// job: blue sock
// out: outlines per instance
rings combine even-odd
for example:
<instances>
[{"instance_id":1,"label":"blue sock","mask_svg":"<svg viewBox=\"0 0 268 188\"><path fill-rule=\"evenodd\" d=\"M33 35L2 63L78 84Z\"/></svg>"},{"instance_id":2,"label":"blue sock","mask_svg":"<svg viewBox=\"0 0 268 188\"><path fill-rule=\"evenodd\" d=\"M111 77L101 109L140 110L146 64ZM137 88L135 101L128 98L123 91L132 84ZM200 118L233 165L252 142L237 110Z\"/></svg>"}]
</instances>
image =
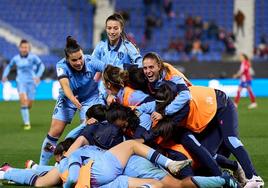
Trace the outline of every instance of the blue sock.
<instances>
[{"instance_id":1,"label":"blue sock","mask_svg":"<svg viewBox=\"0 0 268 188\"><path fill-rule=\"evenodd\" d=\"M213 176L218 176L222 175L222 173L218 165L215 160L205 147L202 146L196 138L191 134L187 133L183 135L182 135L180 140L182 145L199 160L200 164L208 169Z\"/></svg>"},{"instance_id":2,"label":"blue sock","mask_svg":"<svg viewBox=\"0 0 268 188\"><path fill-rule=\"evenodd\" d=\"M222 155L218 154L217 153L215 157L214 157L219 165L223 168L225 168L229 169L233 171L237 170L238 166L238 163L235 161L233 161L229 159Z\"/></svg>"},{"instance_id":3,"label":"blue sock","mask_svg":"<svg viewBox=\"0 0 268 188\"><path fill-rule=\"evenodd\" d=\"M38 175L33 171L35 170L29 169L21 169L13 168L4 173L4 179L13 181L20 184L28 185L32 186L34 185L36 180L38 177Z\"/></svg>"},{"instance_id":4,"label":"blue sock","mask_svg":"<svg viewBox=\"0 0 268 188\"><path fill-rule=\"evenodd\" d=\"M86 126L86 124L85 123L81 123L80 125L70 131L65 138L65 139L68 138L77 138L82 131Z\"/></svg>"},{"instance_id":5,"label":"blue sock","mask_svg":"<svg viewBox=\"0 0 268 188\"><path fill-rule=\"evenodd\" d=\"M172 160L166 157L155 150L154 149L150 149L149 153L148 153L146 158L152 162L154 164L158 164L164 167L167 167L170 161L172 161Z\"/></svg>"},{"instance_id":6,"label":"blue sock","mask_svg":"<svg viewBox=\"0 0 268 188\"><path fill-rule=\"evenodd\" d=\"M53 150L54 152L53 148L55 148L58 140L58 138L54 138L48 135L47 136L44 140L42 146L40 158L39 165L47 165L50 159L53 155Z\"/></svg>"},{"instance_id":7,"label":"blue sock","mask_svg":"<svg viewBox=\"0 0 268 188\"><path fill-rule=\"evenodd\" d=\"M191 177L192 181L197 185L197 187L201 188L216 187L222 187L225 183L225 179L218 176L207 177L197 176L193 176L195 177Z\"/></svg>"},{"instance_id":8,"label":"blue sock","mask_svg":"<svg viewBox=\"0 0 268 188\"><path fill-rule=\"evenodd\" d=\"M45 174L49 171L55 167L53 166L42 165L38 165L33 169L38 176L41 176Z\"/></svg>"},{"instance_id":9,"label":"blue sock","mask_svg":"<svg viewBox=\"0 0 268 188\"><path fill-rule=\"evenodd\" d=\"M24 124L25 126L26 124L29 125L30 123L30 119L29 110L28 106L21 106L21 113Z\"/></svg>"}]
</instances>

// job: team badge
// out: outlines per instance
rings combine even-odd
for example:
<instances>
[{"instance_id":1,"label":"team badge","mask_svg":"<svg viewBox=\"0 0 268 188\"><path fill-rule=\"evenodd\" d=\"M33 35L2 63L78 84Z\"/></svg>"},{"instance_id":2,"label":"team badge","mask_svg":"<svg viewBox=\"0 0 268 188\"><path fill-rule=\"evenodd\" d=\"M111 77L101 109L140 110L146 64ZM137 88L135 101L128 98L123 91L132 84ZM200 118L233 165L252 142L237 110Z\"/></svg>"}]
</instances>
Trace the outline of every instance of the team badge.
<instances>
[{"instance_id":1,"label":"team badge","mask_svg":"<svg viewBox=\"0 0 268 188\"><path fill-rule=\"evenodd\" d=\"M64 72L63 68L57 68L57 76L60 76L64 74Z\"/></svg>"},{"instance_id":2,"label":"team badge","mask_svg":"<svg viewBox=\"0 0 268 188\"><path fill-rule=\"evenodd\" d=\"M119 60L122 60L124 56L124 53L122 52L118 52L118 56L117 54Z\"/></svg>"}]
</instances>

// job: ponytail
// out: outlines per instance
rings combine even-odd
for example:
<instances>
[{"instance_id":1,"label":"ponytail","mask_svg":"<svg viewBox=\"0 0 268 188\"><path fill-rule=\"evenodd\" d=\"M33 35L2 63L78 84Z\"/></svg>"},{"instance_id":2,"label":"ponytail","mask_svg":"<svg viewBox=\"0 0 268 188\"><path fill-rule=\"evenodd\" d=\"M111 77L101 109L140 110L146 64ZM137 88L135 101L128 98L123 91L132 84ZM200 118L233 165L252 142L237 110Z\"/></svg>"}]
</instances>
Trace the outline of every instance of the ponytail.
<instances>
[{"instance_id":1,"label":"ponytail","mask_svg":"<svg viewBox=\"0 0 268 188\"><path fill-rule=\"evenodd\" d=\"M76 40L71 37L73 36L68 36L66 39L66 45L64 50L66 58L67 58L70 56L68 55L79 51L82 49L80 45L78 44Z\"/></svg>"},{"instance_id":2,"label":"ponytail","mask_svg":"<svg viewBox=\"0 0 268 188\"><path fill-rule=\"evenodd\" d=\"M125 86L129 79L129 74L127 70L123 70L117 67L111 66L113 65L108 65L105 69L103 73L103 78L105 82L109 82L114 88L120 89L124 87L126 87Z\"/></svg>"}]
</instances>

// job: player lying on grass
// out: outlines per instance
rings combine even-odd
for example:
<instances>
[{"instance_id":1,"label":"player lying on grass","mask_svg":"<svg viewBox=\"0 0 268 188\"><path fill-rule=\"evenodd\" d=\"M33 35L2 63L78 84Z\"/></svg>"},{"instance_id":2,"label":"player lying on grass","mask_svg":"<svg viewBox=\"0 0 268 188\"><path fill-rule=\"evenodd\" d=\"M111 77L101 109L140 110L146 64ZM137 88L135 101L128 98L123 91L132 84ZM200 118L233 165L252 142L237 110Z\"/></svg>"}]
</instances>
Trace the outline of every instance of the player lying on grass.
<instances>
[{"instance_id":1,"label":"player lying on grass","mask_svg":"<svg viewBox=\"0 0 268 188\"><path fill-rule=\"evenodd\" d=\"M202 177L196 176L182 180L177 180L167 173L154 165L148 160L136 155L134 155L129 158L122 174L114 179L114 176L105 177L105 173L112 169L111 164L111 160L101 162L108 162L109 164L101 165L100 169L96 169L97 163L95 167L92 166L91 172L96 171L100 173L96 177L103 180L107 178L113 181L99 187L105 188L120 187L118 188L131 187L136 187L149 182L151 187L167 187L171 188L190 187L211 188L224 186L229 187L240 187L233 178L227 174L225 174L221 177ZM29 170L11 168L10 166L6 165L1 168L0 175L0 179L12 180L13 181L20 184L30 185L38 187L58 185L63 181L59 178L65 174L69 166L69 173L73 173L70 168L73 168L71 164L74 164L74 170L81 167L75 164L87 163L88 159L86 159L89 154L88 151L94 150L92 152L98 153L100 156L107 152L94 146L90 149L86 146L73 153L68 160L68 158L63 158L57 167L42 166L38 165L33 165L33 169L27 169ZM114 158L118 166L122 166L118 163L125 164L125 154L121 154L117 155L118 150L122 151L126 147L128 152L137 143L139 148L141 144L134 141L127 141L110 151L109 157ZM68 139L58 144L55 150L55 154L59 157L67 150L70 145L71 141ZM86 161L81 161L81 154L85 160ZM94 175L95 174L91 173L91 181ZM188 163L183 162L181 167ZM147 179L137 179L136 177L143 178ZM49 173L44 174L48 169ZM44 176L39 176L37 175L46 174ZM79 173L74 173L76 177ZM161 154L159 160L162 158ZM64 185L67 187L68 183Z\"/></svg>"},{"instance_id":2,"label":"player lying on grass","mask_svg":"<svg viewBox=\"0 0 268 188\"><path fill-rule=\"evenodd\" d=\"M173 161L160 154L155 150L133 140L122 143L106 151L103 150L95 146L85 146L77 150L68 157L61 160L57 168L54 168L43 176L39 177L36 175L34 171L28 170L23 170L12 168L5 166L1 168L1 179L11 180L19 183L32 185L38 187L50 186L57 185L62 178L64 187L70 187L77 183L79 176L79 172L82 166L88 165L89 162L94 162L85 175L89 175L87 183L94 187L101 186L109 183L122 174L129 158L134 154L139 155L148 159L155 163L167 168L174 174L178 173L180 169L189 164L189 161ZM137 187L145 183L150 183L154 180L131 179L126 177L126 181L129 186L133 185ZM67 169L68 171L68 175L65 174Z\"/></svg>"}]
</instances>

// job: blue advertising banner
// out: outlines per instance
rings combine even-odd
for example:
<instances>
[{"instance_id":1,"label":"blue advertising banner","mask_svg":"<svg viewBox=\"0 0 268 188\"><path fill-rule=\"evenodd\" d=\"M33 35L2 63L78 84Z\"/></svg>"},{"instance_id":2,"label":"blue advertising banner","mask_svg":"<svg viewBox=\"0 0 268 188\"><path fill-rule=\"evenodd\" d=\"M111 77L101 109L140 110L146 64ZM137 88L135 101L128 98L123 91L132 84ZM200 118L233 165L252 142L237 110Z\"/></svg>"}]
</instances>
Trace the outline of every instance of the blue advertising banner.
<instances>
[{"instance_id":1,"label":"blue advertising banner","mask_svg":"<svg viewBox=\"0 0 268 188\"><path fill-rule=\"evenodd\" d=\"M236 95L237 87L238 89L239 80L235 79L215 79L211 80L207 79L192 79L191 81L194 85L198 85L211 87L216 88L222 90L227 93L228 96L234 97ZM42 80L38 86L37 88L36 95L36 100L46 100L57 99L58 93L60 86L59 82L54 80ZM0 83L0 101L18 100L19 99L15 81L9 81L4 83ZM268 79L254 79L252 83L252 86L254 94L258 97L268 97ZM246 91L246 89L245 89L241 92L241 96L244 97L248 95Z\"/></svg>"}]
</instances>

